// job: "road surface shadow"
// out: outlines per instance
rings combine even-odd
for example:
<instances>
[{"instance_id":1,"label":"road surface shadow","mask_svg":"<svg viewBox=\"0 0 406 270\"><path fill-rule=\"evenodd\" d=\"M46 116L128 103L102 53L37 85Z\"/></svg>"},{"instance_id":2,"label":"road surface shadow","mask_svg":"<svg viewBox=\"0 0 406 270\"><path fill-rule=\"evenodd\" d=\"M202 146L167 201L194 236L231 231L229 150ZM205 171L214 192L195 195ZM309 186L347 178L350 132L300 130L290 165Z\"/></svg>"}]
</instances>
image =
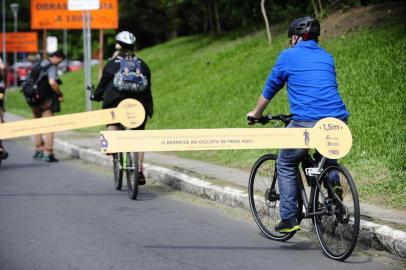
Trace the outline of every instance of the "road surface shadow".
<instances>
[{"instance_id":1,"label":"road surface shadow","mask_svg":"<svg viewBox=\"0 0 406 270\"><path fill-rule=\"evenodd\" d=\"M148 187L149 186L140 186L138 192L137 199L134 201L148 201L156 199L156 198L160 195L155 192L149 190ZM120 196L125 195L127 195L127 186L124 185L121 190L116 190L119 192Z\"/></svg>"},{"instance_id":2,"label":"road surface shadow","mask_svg":"<svg viewBox=\"0 0 406 270\"><path fill-rule=\"evenodd\" d=\"M192 249L199 250L317 250L318 248L314 246L311 242L297 242L286 246L268 247L264 247L242 246L191 246L193 245L187 246L164 245L149 245L143 247L149 249L187 249L194 250Z\"/></svg>"}]
</instances>

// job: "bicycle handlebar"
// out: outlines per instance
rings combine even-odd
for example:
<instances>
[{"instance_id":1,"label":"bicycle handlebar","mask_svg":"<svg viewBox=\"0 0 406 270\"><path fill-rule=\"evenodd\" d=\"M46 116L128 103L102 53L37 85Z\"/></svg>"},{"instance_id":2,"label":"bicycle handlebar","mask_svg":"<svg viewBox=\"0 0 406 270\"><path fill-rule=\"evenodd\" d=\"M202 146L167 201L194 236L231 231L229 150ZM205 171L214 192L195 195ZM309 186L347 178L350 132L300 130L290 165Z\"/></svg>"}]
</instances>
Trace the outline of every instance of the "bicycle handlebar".
<instances>
[{"instance_id":1,"label":"bicycle handlebar","mask_svg":"<svg viewBox=\"0 0 406 270\"><path fill-rule=\"evenodd\" d=\"M258 119L255 118L250 116L247 116L248 125L251 125L259 123L263 125L267 124L271 121L276 120L283 122L286 126L287 125L291 122L293 114L281 114L275 115L269 114L265 116L262 116Z\"/></svg>"},{"instance_id":2,"label":"bicycle handlebar","mask_svg":"<svg viewBox=\"0 0 406 270\"><path fill-rule=\"evenodd\" d=\"M90 91L94 91L95 89L95 87L92 83L91 85L87 85L86 89Z\"/></svg>"},{"instance_id":3,"label":"bicycle handlebar","mask_svg":"<svg viewBox=\"0 0 406 270\"><path fill-rule=\"evenodd\" d=\"M94 95L95 87L92 83L91 85L87 85L86 89L89 91L90 91L90 100L93 101L95 100Z\"/></svg>"}]
</instances>

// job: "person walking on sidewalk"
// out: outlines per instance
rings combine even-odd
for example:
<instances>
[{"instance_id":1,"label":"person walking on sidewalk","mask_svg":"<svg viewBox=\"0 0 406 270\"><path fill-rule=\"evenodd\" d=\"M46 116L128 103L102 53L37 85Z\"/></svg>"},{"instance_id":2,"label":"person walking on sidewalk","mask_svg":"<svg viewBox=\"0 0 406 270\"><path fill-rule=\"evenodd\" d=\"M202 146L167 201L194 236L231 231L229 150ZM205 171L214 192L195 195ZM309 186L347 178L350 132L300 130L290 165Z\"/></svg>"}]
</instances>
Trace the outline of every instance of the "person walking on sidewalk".
<instances>
[{"instance_id":1,"label":"person walking on sidewalk","mask_svg":"<svg viewBox=\"0 0 406 270\"><path fill-rule=\"evenodd\" d=\"M60 104L64 99L59 84L61 83L57 73L57 67L66 57L61 50L57 50L49 56L49 58L42 61L40 63L44 77L38 85L39 88L46 93L45 96L44 101L37 105L32 106L32 110L34 118L50 117L54 115L55 112L60 112ZM58 160L55 156L53 151L54 137L54 133L48 133L46 134L41 134L35 135L35 153L33 158L37 160L42 160L44 157L46 162L58 162Z\"/></svg>"},{"instance_id":2,"label":"person walking on sidewalk","mask_svg":"<svg viewBox=\"0 0 406 270\"><path fill-rule=\"evenodd\" d=\"M342 99L339 94L333 57L318 45L318 38L320 34L320 25L317 19L310 17L302 17L291 22L288 32L289 41L291 48L285 50L280 53L273 68L268 77L255 109L247 114L248 117L260 118L264 110L274 96L286 83L291 114L293 114L293 119L287 128L312 128L318 120L327 117L334 117L346 121L349 115ZM302 229L296 220L297 206L297 173L296 169L308 149L281 149L278 154L277 165L278 182L280 195L280 211L281 221L274 229L279 232L287 233ZM335 160L326 160L330 164L335 163Z\"/></svg>"},{"instance_id":3,"label":"person walking on sidewalk","mask_svg":"<svg viewBox=\"0 0 406 270\"><path fill-rule=\"evenodd\" d=\"M0 123L4 123L4 115L5 109L4 104L5 96L6 84L7 74L6 67L1 58L0 59ZM2 144L2 142L0 139L0 159L7 159L8 155L8 153L4 148Z\"/></svg>"},{"instance_id":4,"label":"person walking on sidewalk","mask_svg":"<svg viewBox=\"0 0 406 270\"><path fill-rule=\"evenodd\" d=\"M151 92L151 73L147 64L141 59L136 56L135 51L136 38L131 32L123 31L116 34L116 47L117 51L105 66L99 83L92 97L93 100L98 101L103 100L103 109L110 108L115 108L123 100L129 98L138 100L144 107L146 114L144 121L136 130L144 130L148 116L151 118L153 114L153 100ZM139 185L145 185L145 177L143 173L143 167L144 153L139 153ZM112 125L108 125L108 130L119 130L120 126L116 124Z\"/></svg>"}]
</instances>

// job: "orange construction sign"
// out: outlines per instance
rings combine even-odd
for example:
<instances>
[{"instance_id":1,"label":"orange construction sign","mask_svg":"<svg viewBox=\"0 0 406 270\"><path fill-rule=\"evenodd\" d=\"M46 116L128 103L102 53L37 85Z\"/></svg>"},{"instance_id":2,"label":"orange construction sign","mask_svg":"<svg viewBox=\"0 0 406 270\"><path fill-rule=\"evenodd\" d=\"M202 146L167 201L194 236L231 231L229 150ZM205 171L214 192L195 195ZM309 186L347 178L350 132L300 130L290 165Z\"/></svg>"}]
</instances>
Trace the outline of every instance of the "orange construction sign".
<instances>
[{"instance_id":1,"label":"orange construction sign","mask_svg":"<svg viewBox=\"0 0 406 270\"><path fill-rule=\"evenodd\" d=\"M38 52L38 37L37 32L15 32L11 33L6 33L6 52L23 52L34 53ZM2 42L2 36L0 33L0 45ZM0 48L0 52L2 50L1 46Z\"/></svg>"},{"instance_id":2,"label":"orange construction sign","mask_svg":"<svg viewBox=\"0 0 406 270\"><path fill-rule=\"evenodd\" d=\"M68 0L31 0L31 29L83 29L82 15L82 11L68 11ZM91 29L118 29L118 0L100 0L100 10L90 10L91 18Z\"/></svg>"}]
</instances>

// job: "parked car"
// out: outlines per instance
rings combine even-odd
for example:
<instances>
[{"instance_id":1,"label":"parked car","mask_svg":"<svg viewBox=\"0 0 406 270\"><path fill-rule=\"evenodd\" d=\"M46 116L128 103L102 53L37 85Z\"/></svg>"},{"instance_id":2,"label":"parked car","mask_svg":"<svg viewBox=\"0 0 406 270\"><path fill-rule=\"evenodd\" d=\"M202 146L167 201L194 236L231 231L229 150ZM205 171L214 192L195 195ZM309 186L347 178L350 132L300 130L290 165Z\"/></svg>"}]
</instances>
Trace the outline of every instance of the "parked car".
<instances>
[{"instance_id":1,"label":"parked car","mask_svg":"<svg viewBox=\"0 0 406 270\"><path fill-rule=\"evenodd\" d=\"M10 68L8 68L7 71L7 86L9 87L14 85L14 77L13 70Z\"/></svg>"},{"instance_id":2,"label":"parked car","mask_svg":"<svg viewBox=\"0 0 406 270\"><path fill-rule=\"evenodd\" d=\"M61 75L65 72L71 72L79 70L82 68L82 64L80 61L76 60L71 60L67 61L66 59L60 63L57 68L57 71L59 76Z\"/></svg>"},{"instance_id":3,"label":"parked car","mask_svg":"<svg viewBox=\"0 0 406 270\"><path fill-rule=\"evenodd\" d=\"M68 62L68 70L71 71L76 71L81 69L82 67L82 62L80 61L74 60L72 60Z\"/></svg>"},{"instance_id":4,"label":"parked car","mask_svg":"<svg viewBox=\"0 0 406 270\"><path fill-rule=\"evenodd\" d=\"M29 74L29 73L32 69L33 65L31 62L27 61L22 61L24 62L18 62L12 66L12 70L10 71L14 73L14 69L16 69L17 77L17 83L20 84L26 80Z\"/></svg>"}]
</instances>

